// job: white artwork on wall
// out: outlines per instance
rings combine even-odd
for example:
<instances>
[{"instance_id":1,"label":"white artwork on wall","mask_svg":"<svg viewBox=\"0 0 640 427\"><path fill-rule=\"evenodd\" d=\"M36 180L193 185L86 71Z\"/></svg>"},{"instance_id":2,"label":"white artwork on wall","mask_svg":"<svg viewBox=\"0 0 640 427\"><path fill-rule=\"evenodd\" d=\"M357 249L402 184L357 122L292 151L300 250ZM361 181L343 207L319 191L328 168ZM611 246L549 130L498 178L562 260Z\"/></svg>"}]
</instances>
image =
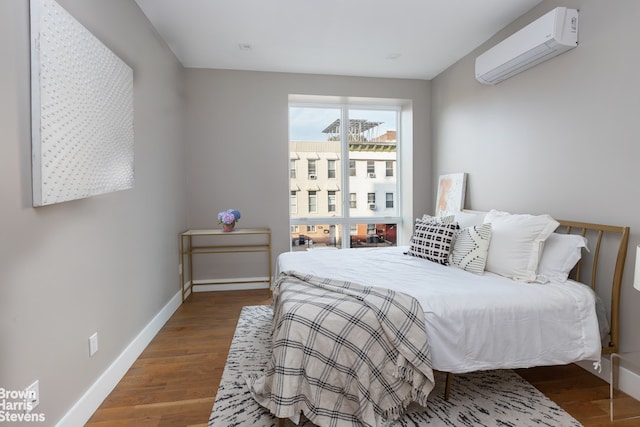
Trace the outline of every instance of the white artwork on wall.
<instances>
[{"instance_id":1,"label":"white artwork on wall","mask_svg":"<svg viewBox=\"0 0 640 427\"><path fill-rule=\"evenodd\" d=\"M103 44L54 0L31 0L31 57L33 206L42 206L130 188L134 182L133 81L133 70Z\"/></svg>"}]
</instances>

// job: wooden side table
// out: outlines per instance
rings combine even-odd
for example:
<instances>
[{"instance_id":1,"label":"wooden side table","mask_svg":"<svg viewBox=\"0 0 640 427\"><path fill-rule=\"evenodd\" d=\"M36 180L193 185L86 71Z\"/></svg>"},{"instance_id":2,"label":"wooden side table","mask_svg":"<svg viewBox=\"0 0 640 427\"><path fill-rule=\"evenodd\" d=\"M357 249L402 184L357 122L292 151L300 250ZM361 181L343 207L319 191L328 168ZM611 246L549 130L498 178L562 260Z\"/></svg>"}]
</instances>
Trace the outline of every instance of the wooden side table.
<instances>
[{"instance_id":1,"label":"wooden side table","mask_svg":"<svg viewBox=\"0 0 640 427\"><path fill-rule=\"evenodd\" d=\"M202 229L188 230L180 234L180 252L182 268L180 272L180 277L183 303L195 286L220 284L220 281L199 281L194 284L193 267L193 255L210 254L248 253L265 252L268 257L268 275L266 279L260 280L225 280L224 283L231 284L261 282L270 283L272 278L272 261L271 232L269 228L249 228L245 229L236 229L230 232L226 232L220 229ZM239 236L250 236L253 235L260 236L261 242L257 243L247 243ZM202 244L202 240L218 240L220 244ZM188 270L188 282L185 284L185 274Z\"/></svg>"}]
</instances>

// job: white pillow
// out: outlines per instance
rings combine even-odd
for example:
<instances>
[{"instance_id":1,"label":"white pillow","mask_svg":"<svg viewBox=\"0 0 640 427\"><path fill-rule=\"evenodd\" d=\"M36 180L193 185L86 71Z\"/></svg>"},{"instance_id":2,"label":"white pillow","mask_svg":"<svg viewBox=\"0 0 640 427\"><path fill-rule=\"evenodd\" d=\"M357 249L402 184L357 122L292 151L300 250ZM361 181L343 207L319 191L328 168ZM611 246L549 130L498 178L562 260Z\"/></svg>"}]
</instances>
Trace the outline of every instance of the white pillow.
<instances>
[{"instance_id":1,"label":"white pillow","mask_svg":"<svg viewBox=\"0 0 640 427\"><path fill-rule=\"evenodd\" d=\"M552 233L545 242L540 260L536 282L545 283L554 280L562 282L566 281L570 272L582 256L581 248L587 248L587 239L581 235Z\"/></svg>"},{"instance_id":2,"label":"white pillow","mask_svg":"<svg viewBox=\"0 0 640 427\"><path fill-rule=\"evenodd\" d=\"M482 225L473 226L462 229L456 233L453 248L449 257L449 264L476 274L482 274L485 268L486 260L491 238L491 224L480 224Z\"/></svg>"},{"instance_id":3,"label":"white pillow","mask_svg":"<svg viewBox=\"0 0 640 427\"><path fill-rule=\"evenodd\" d=\"M469 227L483 224L483 222L486 212L466 212L460 211L453 214L455 220L459 225L461 229Z\"/></svg>"},{"instance_id":4,"label":"white pillow","mask_svg":"<svg viewBox=\"0 0 640 427\"><path fill-rule=\"evenodd\" d=\"M548 215L512 214L495 210L491 210L485 217L484 223L492 223L492 235L485 270L517 280L530 282L536 280L538 265L544 242L553 231L558 227L559 223Z\"/></svg>"}]
</instances>

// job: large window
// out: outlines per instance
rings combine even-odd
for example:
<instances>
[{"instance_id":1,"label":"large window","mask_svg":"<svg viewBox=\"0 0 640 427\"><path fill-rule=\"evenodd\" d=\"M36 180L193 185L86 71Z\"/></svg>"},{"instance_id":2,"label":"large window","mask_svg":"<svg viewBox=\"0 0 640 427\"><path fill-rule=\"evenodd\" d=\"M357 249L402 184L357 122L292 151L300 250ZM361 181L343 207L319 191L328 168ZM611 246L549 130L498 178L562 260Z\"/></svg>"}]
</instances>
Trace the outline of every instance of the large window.
<instances>
[{"instance_id":1,"label":"large window","mask_svg":"<svg viewBox=\"0 0 640 427\"><path fill-rule=\"evenodd\" d=\"M365 106L291 103L289 108L290 120L290 159L298 159L300 163L290 161L290 225L300 227L291 236L293 250L326 246L345 247L360 247L390 245L396 245L396 230L402 216L399 200L400 186L396 177L401 175L398 161L400 108L392 106L369 105ZM296 167L303 168L306 163L307 171L297 172ZM301 203L296 203L299 194Z\"/></svg>"}]
</instances>

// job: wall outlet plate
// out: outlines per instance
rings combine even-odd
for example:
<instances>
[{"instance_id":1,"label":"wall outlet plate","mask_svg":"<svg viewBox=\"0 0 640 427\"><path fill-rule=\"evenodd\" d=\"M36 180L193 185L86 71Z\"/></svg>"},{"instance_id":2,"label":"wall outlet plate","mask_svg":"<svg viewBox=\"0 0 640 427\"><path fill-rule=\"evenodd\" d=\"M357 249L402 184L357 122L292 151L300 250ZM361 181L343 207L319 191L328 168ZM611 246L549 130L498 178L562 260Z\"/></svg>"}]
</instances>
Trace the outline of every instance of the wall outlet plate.
<instances>
[{"instance_id":1,"label":"wall outlet plate","mask_svg":"<svg viewBox=\"0 0 640 427\"><path fill-rule=\"evenodd\" d=\"M98 350L98 335L96 331L94 334L89 337L89 350L90 356L93 356Z\"/></svg>"},{"instance_id":2,"label":"wall outlet plate","mask_svg":"<svg viewBox=\"0 0 640 427\"><path fill-rule=\"evenodd\" d=\"M24 409L25 407L25 413L30 413L33 409L39 405L39 380L36 380L35 382L25 389L25 404Z\"/></svg>"}]
</instances>

